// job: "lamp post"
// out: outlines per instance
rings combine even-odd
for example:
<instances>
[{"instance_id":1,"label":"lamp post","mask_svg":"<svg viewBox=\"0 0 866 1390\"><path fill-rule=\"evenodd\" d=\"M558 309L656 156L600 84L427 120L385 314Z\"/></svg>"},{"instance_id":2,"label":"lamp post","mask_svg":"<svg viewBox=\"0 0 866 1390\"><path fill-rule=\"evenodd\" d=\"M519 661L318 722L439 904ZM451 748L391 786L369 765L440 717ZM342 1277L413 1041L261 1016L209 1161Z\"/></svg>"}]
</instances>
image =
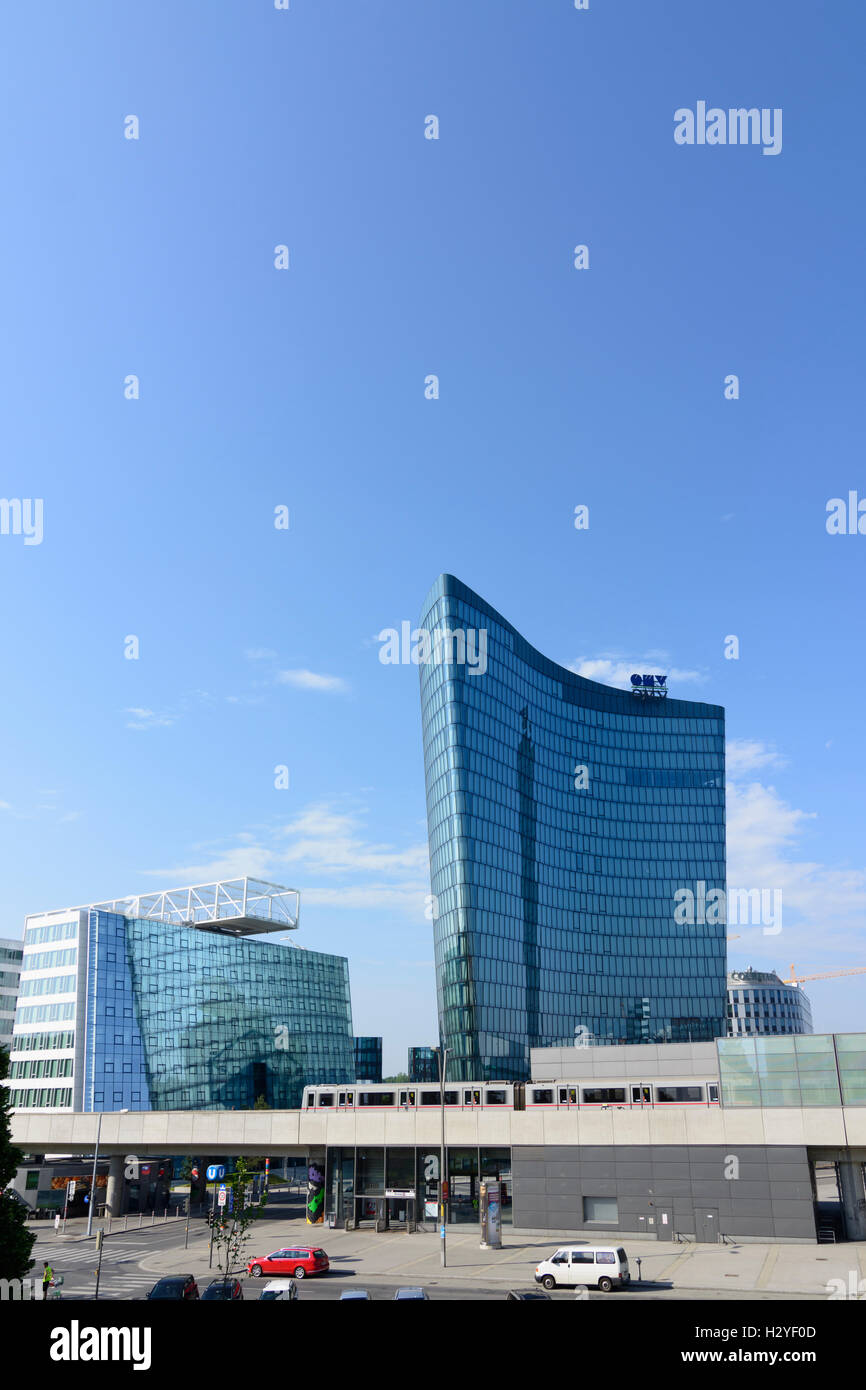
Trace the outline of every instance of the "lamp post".
<instances>
[{"instance_id":1,"label":"lamp post","mask_svg":"<svg viewBox=\"0 0 866 1390\"><path fill-rule=\"evenodd\" d=\"M446 1217L447 1207L445 1195L447 1191L445 1131L445 1090L448 1048L440 1047L436 1049L438 1057L440 1078L440 1102L441 1124L440 1149L439 1203L440 1219L440 1260L442 1268L446 1267Z\"/></svg>"}]
</instances>

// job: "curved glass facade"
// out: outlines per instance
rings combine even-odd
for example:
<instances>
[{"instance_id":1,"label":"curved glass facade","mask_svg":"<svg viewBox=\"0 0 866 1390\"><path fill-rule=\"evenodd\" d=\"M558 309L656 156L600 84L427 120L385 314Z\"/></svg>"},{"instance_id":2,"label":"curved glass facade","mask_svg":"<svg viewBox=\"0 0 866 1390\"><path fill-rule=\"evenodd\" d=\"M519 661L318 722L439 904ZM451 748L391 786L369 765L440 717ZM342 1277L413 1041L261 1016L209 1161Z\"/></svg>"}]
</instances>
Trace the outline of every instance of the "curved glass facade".
<instances>
[{"instance_id":1,"label":"curved glass facade","mask_svg":"<svg viewBox=\"0 0 866 1390\"><path fill-rule=\"evenodd\" d=\"M530 1047L706 1040L725 1035L726 935L724 916L703 906L725 883L724 709L671 698L649 699L584 679L542 656L484 600L452 576L442 575L427 595L420 620L419 664L440 1031L449 1051L448 1074L456 1079L527 1079ZM691 923L676 919L683 889L699 905Z\"/></svg>"}]
</instances>

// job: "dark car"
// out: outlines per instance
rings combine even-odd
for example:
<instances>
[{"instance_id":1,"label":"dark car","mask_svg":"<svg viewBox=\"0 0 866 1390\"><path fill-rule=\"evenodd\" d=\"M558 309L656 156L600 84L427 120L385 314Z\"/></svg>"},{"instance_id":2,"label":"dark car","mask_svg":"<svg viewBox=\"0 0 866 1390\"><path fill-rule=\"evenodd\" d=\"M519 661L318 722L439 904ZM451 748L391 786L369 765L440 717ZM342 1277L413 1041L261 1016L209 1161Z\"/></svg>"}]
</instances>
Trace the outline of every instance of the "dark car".
<instances>
[{"instance_id":1,"label":"dark car","mask_svg":"<svg viewBox=\"0 0 866 1390\"><path fill-rule=\"evenodd\" d=\"M232 1301L243 1300L244 1296L243 1288L239 1280L235 1278L221 1279L212 1280L201 1295L201 1300L216 1301Z\"/></svg>"},{"instance_id":2,"label":"dark car","mask_svg":"<svg viewBox=\"0 0 866 1390\"><path fill-rule=\"evenodd\" d=\"M164 1276L153 1286L147 1295L147 1300L169 1300L180 1301L196 1299L200 1297L197 1285L194 1276L190 1275Z\"/></svg>"},{"instance_id":3,"label":"dark car","mask_svg":"<svg viewBox=\"0 0 866 1390\"><path fill-rule=\"evenodd\" d=\"M551 1301L549 1294L538 1291L530 1291L510 1290L505 1296L507 1301L533 1301L538 1300Z\"/></svg>"}]
</instances>

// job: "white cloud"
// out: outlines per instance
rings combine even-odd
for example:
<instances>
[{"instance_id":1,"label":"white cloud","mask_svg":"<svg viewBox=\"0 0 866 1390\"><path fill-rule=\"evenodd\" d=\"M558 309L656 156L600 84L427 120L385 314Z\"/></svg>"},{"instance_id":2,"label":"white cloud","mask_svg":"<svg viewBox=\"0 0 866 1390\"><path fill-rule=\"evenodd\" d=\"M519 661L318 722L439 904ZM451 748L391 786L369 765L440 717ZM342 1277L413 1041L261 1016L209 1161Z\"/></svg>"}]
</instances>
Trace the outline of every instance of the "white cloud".
<instances>
[{"instance_id":1,"label":"white cloud","mask_svg":"<svg viewBox=\"0 0 866 1390\"><path fill-rule=\"evenodd\" d=\"M146 708L129 707L123 712L135 716L134 720L127 721L126 727L133 729L141 730L172 725L176 722L176 717L172 715L158 714L152 710Z\"/></svg>"},{"instance_id":2,"label":"white cloud","mask_svg":"<svg viewBox=\"0 0 866 1390\"><path fill-rule=\"evenodd\" d=\"M369 840L364 835L365 822L363 810L347 810L322 802L308 806L291 821L263 837L244 832L237 836L238 843L213 855L207 862L146 872L166 883L205 882L218 878L249 875L300 889L303 905L399 913L429 929L424 915L429 886L429 856L426 840L403 847Z\"/></svg>"},{"instance_id":3,"label":"white cloud","mask_svg":"<svg viewBox=\"0 0 866 1390\"><path fill-rule=\"evenodd\" d=\"M782 893L782 932L776 935L765 934L759 925L739 928L741 939L731 950L747 951L787 973L788 962L820 969L822 960L832 969L831 954L864 953L863 921L866 916L866 868L830 865L801 856L801 841L818 814L791 805L774 787L755 780L738 780L738 772L783 763L778 754L755 741L734 741L735 759L727 780L727 864L729 889L761 888Z\"/></svg>"},{"instance_id":4,"label":"white cloud","mask_svg":"<svg viewBox=\"0 0 866 1390\"><path fill-rule=\"evenodd\" d=\"M726 769L729 777L736 777L742 773L765 767L782 768L788 763L777 751L757 740L740 739L742 740L728 740L726 748Z\"/></svg>"},{"instance_id":5,"label":"white cloud","mask_svg":"<svg viewBox=\"0 0 866 1390\"><path fill-rule=\"evenodd\" d=\"M340 677L318 674L305 669L296 669L292 670L283 670L277 673L277 679L278 683L289 685L295 688L325 692L344 692L349 689L347 683Z\"/></svg>"},{"instance_id":6,"label":"white cloud","mask_svg":"<svg viewBox=\"0 0 866 1390\"><path fill-rule=\"evenodd\" d=\"M633 659L625 659L617 654L604 654L599 657L580 657L568 665L568 669L585 678L609 685L630 688L630 676L635 673L667 674L668 689L674 684L703 683L707 680L706 674L698 671L668 666L668 656L662 652L652 652Z\"/></svg>"}]
</instances>

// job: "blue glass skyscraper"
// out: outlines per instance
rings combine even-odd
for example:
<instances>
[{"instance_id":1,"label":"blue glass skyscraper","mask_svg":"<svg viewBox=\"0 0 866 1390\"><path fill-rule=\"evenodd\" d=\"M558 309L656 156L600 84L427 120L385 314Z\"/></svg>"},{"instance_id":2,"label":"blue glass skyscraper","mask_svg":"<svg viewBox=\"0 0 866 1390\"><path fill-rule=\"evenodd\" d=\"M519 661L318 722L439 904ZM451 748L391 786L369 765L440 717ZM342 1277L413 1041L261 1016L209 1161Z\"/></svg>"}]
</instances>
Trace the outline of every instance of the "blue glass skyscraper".
<instances>
[{"instance_id":1,"label":"blue glass skyscraper","mask_svg":"<svg viewBox=\"0 0 866 1390\"><path fill-rule=\"evenodd\" d=\"M541 655L484 600L451 575L442 575L424 600L418 642L440 1032L449 1055L449 1074L463 1079L526 1079L530 1047L570 1044L706 1040L725 1035L725 913L686 923L676 919L677 893L687 888L701 904L725 884L724 711L718 706L636 694L582 678Z\"/></svg>"}]
</instances>

